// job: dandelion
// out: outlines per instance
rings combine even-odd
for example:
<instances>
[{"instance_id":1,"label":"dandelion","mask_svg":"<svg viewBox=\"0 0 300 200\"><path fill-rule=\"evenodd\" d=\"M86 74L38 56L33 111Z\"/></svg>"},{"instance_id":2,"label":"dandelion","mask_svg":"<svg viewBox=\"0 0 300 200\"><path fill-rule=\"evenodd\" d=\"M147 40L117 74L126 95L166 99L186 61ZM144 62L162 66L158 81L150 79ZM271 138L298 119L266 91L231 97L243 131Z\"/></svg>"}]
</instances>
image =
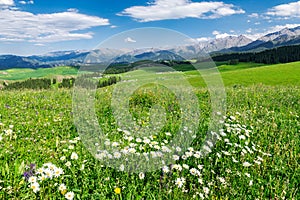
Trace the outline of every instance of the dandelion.
<instances>
[{"instance_id":1,"label":"dandelion","mask_svg":"<svg viewBox=\"0 0 300 200\"><path fill-rule=\"evenodd\" d=\"M120 194L121 192L121 188L117 187L114 189L115 194Z\"/></svg>"},{"instance_id":2,"label":"dandelion","mask_svg":"<svg viewBox=\"0 0 300 200\"><path fill-rule=\"evenodd\" d=\"M31 184L30 187L33 191L35 193L37 193L40 189L40 187L38 183L36 182L35 182Z\"/></svg>"},{"instance_id":3,"label":"dandelion","mask_svg":"<svg viewBox=\"0 0 300 200\"><path fill-rule=\"evenodd\" d=\"M68 200L72 200L74 197L74 192L69 192L65 194L65 198Z\"/></svg>"},{"instance_id":4,"label":"dandelion","mask_svg":"<svg viewBox=\"0 0 300 200\"><path fill-rule=\"evenodd\" d=\"M142 179L144 179L145 175L143 172L140 172L139 174L139 178Z\"/></svg>"},{"instance_id":5,"label":"dandelion","mask_svg":"<svg viewBox=\"0 0 300 200\"><path fill-rule=\"evenodd\" d=\"M74 152L72 152L71 157L72 160L77 160L78 158L78 154Z\"/></svg>"}]
</instances>

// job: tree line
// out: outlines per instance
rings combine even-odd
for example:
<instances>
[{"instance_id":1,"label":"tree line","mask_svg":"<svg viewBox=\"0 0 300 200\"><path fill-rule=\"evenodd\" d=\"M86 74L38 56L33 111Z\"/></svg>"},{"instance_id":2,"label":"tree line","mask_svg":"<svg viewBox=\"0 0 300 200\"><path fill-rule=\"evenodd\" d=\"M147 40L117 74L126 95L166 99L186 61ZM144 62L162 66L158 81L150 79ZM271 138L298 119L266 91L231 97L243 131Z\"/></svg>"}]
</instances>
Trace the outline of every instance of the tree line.
<instances>
[{"instance_id":1,"label":"tree line","mask_svg":"<svg viewBox=\"0 0 300 200\"><path fill-rule=\"evenodd\" d=\"M234 63L238 61L241 62L251 62L269 64L286 63L291 62L300 61L300 45L295 45L291 46L285 46L267 50L260 52L237 53L231 53L219 55L215 55L211 58L215 61L223 61L234 62Z\"/></svg>"},{"instance_id":2,"label":"tree line","mask_svg":"<svg viewBox=\"0 0 300 200\"><path fill-rule=\"evenodd\" d=\"M42 78L36 79L29 78L29 79L22 81L18 81L10 83L3 82L3 89L6 90L14 90L31 89L36 90L45 89L49 89L53 87L51 86L57 85L59 89L60 88L71 88L74 86L75 82L75 78L71 77L73 78L63 78L61 82L58 82L57 79ZM90 82L87 84L92 84L97 86L97 88L99 88L109 86L115 84L120 81L121 81L121 77L111 76L109 77L100 77L102 78L95 80L98 82ZM86 77L80 80L87 81L91 80L92 79L87 79ZM79 83L82 84L84 83Z\"/></svg>"}]
</instances>

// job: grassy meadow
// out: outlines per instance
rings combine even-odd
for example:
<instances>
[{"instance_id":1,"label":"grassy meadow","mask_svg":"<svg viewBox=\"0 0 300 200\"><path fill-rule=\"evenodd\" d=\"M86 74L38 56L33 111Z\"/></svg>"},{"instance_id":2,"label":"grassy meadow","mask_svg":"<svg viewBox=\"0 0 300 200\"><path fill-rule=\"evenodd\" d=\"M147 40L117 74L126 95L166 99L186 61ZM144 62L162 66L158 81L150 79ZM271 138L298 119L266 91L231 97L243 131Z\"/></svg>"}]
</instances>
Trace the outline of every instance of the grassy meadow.
<instances>
[{"instance_id":1,"label":"grassy meadow","mask_svg":"<svg viewBox=\"0 0 300 200\"><path fill-rule=\"evenodd\" d=\"M124 130L118 128L111 106L113 86L97 89L95 101L95 106L98 122L107 136L105 146L117 147L118 151L112 152L98 151L96 158L86 149L74 123L72 105L72 89L62 89L54 88L47 90L0 91L0 199L154 199L265 199L300 199L300 136L300 62L292 63L266 66L261 64L243 63L234 66L218 65L226 90L226 113L217 113L220 117L221 130L213 134L218 139L213 149L208 142L204 148L210 153L203 157L203 142L209 125L211 111L209 94L202 79L196 76L197 71L187 71L182 73L191 84L196 87L194 91L197 97L201 114L198 131L192 133L194 139L189 148L183 150L178 146L169 146L180 127L181 113L174 95L159 88L139 88L129 100L130 112L139 126L148 127L150 122L150 107L159 103L166 111L165 125L158 131L154 131L146 137L134 136L134 130ZM117 169L105 166L105 159L118 159L125 155L136 156L143 155L151 157L167 154L171 150L174 164L164 166L152 172L137 171L133 173L125 172L126 164L120 165ZM139 74L138 70L122 75L128 77Z\"/></svg>"}]
</instances>

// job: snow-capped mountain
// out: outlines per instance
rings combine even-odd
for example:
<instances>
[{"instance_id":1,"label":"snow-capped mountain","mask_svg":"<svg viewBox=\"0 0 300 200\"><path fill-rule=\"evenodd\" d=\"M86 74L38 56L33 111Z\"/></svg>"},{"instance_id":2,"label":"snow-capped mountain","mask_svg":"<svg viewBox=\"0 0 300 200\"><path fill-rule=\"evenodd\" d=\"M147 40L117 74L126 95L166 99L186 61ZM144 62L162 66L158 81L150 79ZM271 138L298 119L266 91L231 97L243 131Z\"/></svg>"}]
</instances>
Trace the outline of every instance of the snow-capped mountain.
<instances>
[{"instance_id":1,"label":"snow-capped mountain","mask_svg":"<svg viewBox=\"0 0 300 200\"><path fill-rule=\"evenodd\" d=\"M133 49L135 50L102 48L89 51L65 51L53 52L39 56L29 56L29 57L10 55L0 55L0 69L19 68L32 68L51 67L61 65L77 66L83 64L106 63L114 62L119 63L135 62L141 60L169 60L167 59L176 60L180 60L194 58L198 58L212 52L217 52L221 53L228 52L259 51L276 47L290 45L295 45L300 44L300 27L294 28L286 28L276 32L268 34L255 41L252 41L248 38L242 35L238 36L230 36L223 38L216 39L204 42L201 42L190 45L179 46L167 49L155 49L151 48L147 49Z\"/></svg>"},{"instance_id":2,"label":"snow-capped mountain","mask_svg":"<svg viewBox=\"0 0 300 200\"><path fill-rule=\"evenodd\" d=\"M227 49L227 51L233 51L237 52L246 51L259 51L272 48L289 45L295 45L300 44L300 27L295 27L297 28L285 28L279 31L265 35L257 40L250 43L244 46L240 47L235 47Z\"/></svg>"}]
</instances>

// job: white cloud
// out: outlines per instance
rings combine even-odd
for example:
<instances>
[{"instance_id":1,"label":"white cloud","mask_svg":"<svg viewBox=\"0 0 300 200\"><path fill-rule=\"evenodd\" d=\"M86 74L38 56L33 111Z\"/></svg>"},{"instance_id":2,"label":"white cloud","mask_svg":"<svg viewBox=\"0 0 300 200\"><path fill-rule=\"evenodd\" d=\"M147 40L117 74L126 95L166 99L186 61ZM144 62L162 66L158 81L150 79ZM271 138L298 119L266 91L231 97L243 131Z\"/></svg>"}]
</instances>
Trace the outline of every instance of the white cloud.
<instances>
[{"instance_id":1,"label":"white cloud","mask_svg":"<svg viewBox=\"0 0 300 200\"><path fill-rule=\"evenodd\" d=\"M17 10L5 9L1 9L0 22L0 40L19 41L26 41L38 43L64 41L68 40L89 39L93 37L93 34L90 32L85 32L85 30L98 26L109 25L109 20L107 19L87 15L78 13L74 10L70 10L66 12L55 13L47 14L34 14L29 12Z\"/></svg>"},{"instance_id":2,"label":"white cloud","mask_svg":"<svg viewBox=\"0 0 300 200\"><path fill-rule=\"evenodd\" d=\"M34 1L33 0L27 1L21 0L23 1L19 1L19 4L24 4L22 5L30 4L34 4Z\"/></svg>"},{"instance_id":3,"label":"white cloud","mask_svg":"<svg viewBox=\"0 0 300 200\"><path fill-rule=\"evenodd\" d=\"M192 2L189 0L156 0L152 3L148 3L148 6L135 6L127 8L117 15L124 16L128 16L133 18L141 22L145 22L162 20L173 19L191 18L212 19L219 18L235 14L241 14L246 12L239 8L238 8L231 4L226 4L223 2Z\"/></svg>"},{"instance_id":4,"label":"white cloud","mask_svg":"<svg viewBox=\"0 0 300 200\"><path fill-rule=\"evenodd\" d=\"M274 7L270 9L269 10L266 14L271 16L284 17L289 18L296 17L300 17L300 1L296 1L298 2L294 2L286 4L282 4Z\"/></svg>"},{"instance_id":5,"label":"white cloud","mask_svg":"<svg viewBox=\"0 0 300 200\"><path fill-rule=\"evenodd\" d=\"M216 31L216 30L211 33L214 35L216 39L220 39L225 38L229 36L238 36L234 34L222 33L220 31ZM234 33L234 31L231 31L229 32Z\"/></svg>"},{"instance_id":6,"label":"white cloud","mask_svg":"<svg viewBox=\"0 0 300 200\"><path fill-rule=\"evenodd\" d=\"M137 41L129 37L128 37L124 39L124 42L129 43L135 43Z\"/></svg>"},{"instance_id":7,"label":"white cloud","mask_svg":"<svg viewBox=\"0 0 300 200\"><path fill-rule=\"evenodd\" d=\"M220 33L220 32L215 30L215 31L212 32L213 35L219 35Z\"/></svg>"},{"instance_id":8,"label":"white cloud","mask_svg":"<svg viewBox=\"0 0 300 200\"><path fill-rule=\"evenodd\" d=\"M115 25L111 25L110 28L116 28L119 27Z\"/></svg>"},{"instance_id":9,"label":"white cloud","mask_svg":"<svg viewBox=\"0 0 300 200\"><path fill-rule=\"evenodd\" d=\"M3 6L13 6L14 5L14 1L12 0L0 0L0 7Z\"/></svg>"},{"instance_id":10,"label":"white cloud","mask_svg":"<svg viewBox=\"0 0 300 200\"><path fill-rule=\"evenodd\" d=\"M257 13L253 13L249 15L248 16L248 17L253 18L258 18L259 16L259 14Z\"/></svg>"}]
</instances>

